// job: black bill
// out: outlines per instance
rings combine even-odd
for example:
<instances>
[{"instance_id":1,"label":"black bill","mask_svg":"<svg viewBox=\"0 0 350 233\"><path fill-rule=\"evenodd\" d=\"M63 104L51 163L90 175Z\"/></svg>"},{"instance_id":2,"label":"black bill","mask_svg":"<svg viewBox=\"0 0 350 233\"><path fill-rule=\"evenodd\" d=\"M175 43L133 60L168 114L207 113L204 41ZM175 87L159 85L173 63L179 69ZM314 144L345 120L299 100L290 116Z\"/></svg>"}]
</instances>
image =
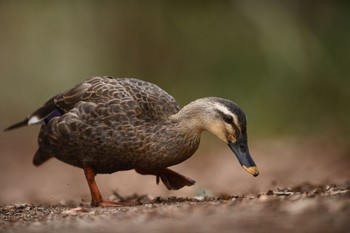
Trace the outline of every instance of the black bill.
<instances>
[{"instance_id":1,"label":"black bill","mask_svg":"<svg viewBox=\"0 0 350 233\"><path fill-rule=\"evenodd\" d=\"M239 139L234 143L228 143L228 144L230 148L234 153L239 161L239 162L245 170L254 176L258 176L259 174L259 172L254 161L253 160L249 152L249 151L246 138L242 137Z\"/></svg>"}]
</instances>

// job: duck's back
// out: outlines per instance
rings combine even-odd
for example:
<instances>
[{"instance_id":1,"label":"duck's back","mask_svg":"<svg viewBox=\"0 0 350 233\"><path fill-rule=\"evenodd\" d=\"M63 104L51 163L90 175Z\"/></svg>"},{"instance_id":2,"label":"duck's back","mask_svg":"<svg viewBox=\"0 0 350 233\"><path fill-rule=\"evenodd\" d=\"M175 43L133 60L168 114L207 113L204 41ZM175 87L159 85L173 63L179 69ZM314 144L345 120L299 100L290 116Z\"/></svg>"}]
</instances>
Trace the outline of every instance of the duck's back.
<instances>
[{"instance_id":1,"label":"duck's back","mask_svg":"<svg viewBox=\"0 0 350 233\"><path fill-rule=\"evenodd\" d=\"M45 123L42 127L39 136L39 149L34 159L35 164L40 164L52 156L75 166L81 167L87 164L93 165L99 173L113 172L117 170L124 170L134 168L135 164L142 162L140 157L154 143L150 141L148 135L153 134L162 128L162 122L166 121L167 117L178 112L179 107L174 98L154 84L135 79L103 77L95 77L84 82L67 91L52 98L41 108L42 113L46 109L51 109L51 113L46 116Z\"/></svg>"},{"instance_id":2,"label":"duck's back","mask_svg":"<svg viewBox=\"0 0 350 233\"><path fill-rule=\"evenodd\" d=\"M138 107L144 117L149 117L153 119L161 118L175 113L179 111L179 107L174 98L156 85L148 82L136 79L128 78L98 77L95 77L86 81L63 93L58 95L53 98L54 102L57 107L65 112L72 110L76 105L77 103L82 102L101 104L111 101L115 104L119 104L122 111L130 111Z\"/></svg>"}]
</instances>

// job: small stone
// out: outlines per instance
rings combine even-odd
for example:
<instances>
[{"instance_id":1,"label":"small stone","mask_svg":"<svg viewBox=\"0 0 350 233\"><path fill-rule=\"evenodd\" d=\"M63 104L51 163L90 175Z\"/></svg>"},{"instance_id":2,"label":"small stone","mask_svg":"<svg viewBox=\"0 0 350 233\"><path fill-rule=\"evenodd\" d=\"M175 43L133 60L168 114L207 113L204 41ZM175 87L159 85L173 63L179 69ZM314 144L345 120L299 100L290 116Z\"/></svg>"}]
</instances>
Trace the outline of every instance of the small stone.
<instances>
[{"instance_id":1,"label":"small stone","mask_svg":"<svg viewBox=\"0 0 350 233\"><path fill-rule=\"evenodd\" d=\"M245 197L250 200L257 198L256 197L256 196L251 194L250 194Z\"/></svg>"},{"instance_id":2,"label":"small stone","mask_svg":"<svg viewBox=\"0 0 350 233\"><path fill-rule=\"evenodd\" d=\"M29 205L31 204L25 203L18 203L20 204L16 204L13 206L17 209L24 209L31 206Z\"/></svg>"},{"instance_id":3,"label":"small stone","mask_svg":"<svg viewBox=\"0 0 350 233\"><path fill-rule=\"evenodd\" d=\"M150 204L154 198L154 197L147 195L140 197L138 200L139 203L142 204Z\"/></svg>"},{"instance_id":4,"label":"small stone","mask_svg":"<svg viewBox=\"0 0 350 233\"><path fill-rule=\"evenodd\" d=\"M289 196L295 193L288 191L277 191L279 192L274 192L274 194L276 194L278 196Z\"/></svg>"},{"instance_id":5,"label":"small stone","mask_svg":"<svg viewBox=\"0 0 350 233\"><path fill-rule=\"evenodd\" d=\"M259 200L260 201L264 201L262 202L267 201L269 200L269 196L267 195L260 195Z\"/></svg>"},{"instance_id":6,"label":"small stone","mask_svg":"<svg viewBox=\"0 0 350 233\"><path fill-rule=\"evenodd\" d=\"M199 201L203 201L205 197L203 196L195 196L194 199Z\"/></svg>"},{"instance_id":7,"label":"small stone","mask_svg":"<svg viewBox=\"0 0 350 233\"><path fill-rule=\"evenodd\" d=\"M268 190L265 195L273 195L275 193L271 190Z\"/></svg>"},{"instance_id":8,"label":"small stone","mask_svg":"<svg viewBox=\"0 0 350 233\"><path fill-rule=\"evenodd\" d=\"M87 208L78 207L76 208L70 209L62 212L62 215L67 216L75 216L79 214L77 213L85 213L89 212L89 209Z\"/></svg>"},{"instance_id":9,"label":"small stone","mask_svg":"<svg viewBox=\"0 0 350 233\"><path fill-rule=\"evenodd\" d=\"M13 205L9 205L2 207L6 210L14 210L15 208L15 206Z\"/></svg>"}]
</instances>

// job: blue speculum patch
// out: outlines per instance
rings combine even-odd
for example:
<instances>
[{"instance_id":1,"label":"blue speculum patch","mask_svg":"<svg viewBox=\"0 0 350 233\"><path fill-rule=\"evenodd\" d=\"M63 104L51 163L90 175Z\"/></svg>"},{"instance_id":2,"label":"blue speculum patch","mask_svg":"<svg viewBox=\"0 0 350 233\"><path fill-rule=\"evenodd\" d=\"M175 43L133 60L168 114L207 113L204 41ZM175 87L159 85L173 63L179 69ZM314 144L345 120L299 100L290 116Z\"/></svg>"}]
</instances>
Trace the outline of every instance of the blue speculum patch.
<instances>
[{"instance_id":1,"label":"blue speculum patch","mask_svg":"<svg viewBox=\"0 0 350 233\"><path fill-rule=\"evenodd\" d=\"M50 120L54 118L55 117L62 116L63 114L63 112L61 110L57 109L56 109L48 115L46 116L44 120L45 124L48 124Z\"/></svg>"}]
</instances>

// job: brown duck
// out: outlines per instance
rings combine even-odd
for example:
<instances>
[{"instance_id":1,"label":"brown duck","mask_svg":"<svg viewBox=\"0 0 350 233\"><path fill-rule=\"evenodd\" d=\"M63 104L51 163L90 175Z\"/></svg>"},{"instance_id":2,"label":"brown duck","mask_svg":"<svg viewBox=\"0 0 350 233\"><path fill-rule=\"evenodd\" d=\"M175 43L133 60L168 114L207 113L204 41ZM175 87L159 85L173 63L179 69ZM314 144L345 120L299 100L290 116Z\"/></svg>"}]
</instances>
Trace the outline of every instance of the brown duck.
<instances>
[{"instance_id":1,"label":"brown duck","mask_svg":"<svg viewBox=\"0 0 350 233\"><path fill-rule=\"evenodd\" d=\"M167 168L182 162L192 156L199 146L201 133L206 130L215 135L229 146L234 153L245 170L255 176L259 174L255 164L250 155L247 143L246 117L241 108L230 100L214 97L202 98L194 101L185 106L181 110L173 97L154 84L140 80L128 78L94 77L61 94L56 95L24 120L9 127L5 131L27 125L42 124L38 138L39 147L33 159L33 163L37 166L54 157L64 162L83 169L90 189L92 200L91 204L95 206L117 206L123 204L103 200L95 181L95 175L99 173L111 173L119 171L134 169L139 173L145 175L155 175L158 184L160 179L170 191L193 185L194 181Z\"/></svg>"}]
</instances>

